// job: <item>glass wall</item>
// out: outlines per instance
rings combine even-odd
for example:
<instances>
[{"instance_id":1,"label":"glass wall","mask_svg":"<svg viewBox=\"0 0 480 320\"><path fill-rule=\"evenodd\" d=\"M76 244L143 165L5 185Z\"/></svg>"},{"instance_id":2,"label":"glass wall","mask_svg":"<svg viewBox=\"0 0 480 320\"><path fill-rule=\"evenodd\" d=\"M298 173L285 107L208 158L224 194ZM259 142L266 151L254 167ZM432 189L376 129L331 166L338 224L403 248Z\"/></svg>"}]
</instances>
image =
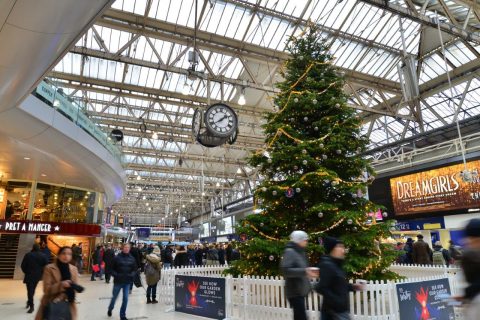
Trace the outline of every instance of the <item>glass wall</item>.
<instances>
[{"instance_id":1,"label":"glass wall","mask_svg":"<svg viewBox=\"0 0 480 320\"><path fill-rule=\"evenodd\" d=\"M39 221L50 221L74 223L87 223L92 222L93 218L95 202L95 192L48 184L38 183L35 193L35 201L32 220Z\"/></svg>"},{"instance_id":2,"label":"glass wall","mask_svg":"<svg viewBox=\"0 0 480 320\"><path fill-rule=\"evenodd\" d=\"M233 234L234 232L234 226L235 220L234 222L235 217L233 216L229 216L219 220L217 234L220 235Z\"/></svg>"},{"instance_id":3,"label":"glass wall","mask_svg":"<svg viewBox=\"0 0 480 320\"><path fill-rule=\"evenodd\" d=\"M31 196L32 184L31 182L19 181L9 181L4 185L0 186L0 218L6 219L25 220L28 218L30 200Z\"/></svg>"}]
</instances>

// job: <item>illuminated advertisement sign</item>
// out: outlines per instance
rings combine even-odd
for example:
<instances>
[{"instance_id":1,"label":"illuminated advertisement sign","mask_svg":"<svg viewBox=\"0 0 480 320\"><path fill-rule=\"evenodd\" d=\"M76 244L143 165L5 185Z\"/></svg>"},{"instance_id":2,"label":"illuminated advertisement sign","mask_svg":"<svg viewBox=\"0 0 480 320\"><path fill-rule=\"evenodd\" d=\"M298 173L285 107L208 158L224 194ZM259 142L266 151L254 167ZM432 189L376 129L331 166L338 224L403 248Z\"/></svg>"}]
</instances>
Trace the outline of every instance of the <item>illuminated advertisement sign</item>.
<instances>
[{"instance_id":1,"label":"illuminated advertisement sign","mask_svg":"<svg viewBox=\"0 0 480 320\"><path fill-rule=\"evenodd\" d=\"M405 215L424 212L433 212L472 208L476 208L480 207L480 178L477 171L480 167L480 161L472 161L467 163L467 169L470 174L466 176L463 172L466 170L464 164L460 164L426 171L394 178L390 179L390 184L393 204L396 215Z\"/></svg>"}]
</instances>

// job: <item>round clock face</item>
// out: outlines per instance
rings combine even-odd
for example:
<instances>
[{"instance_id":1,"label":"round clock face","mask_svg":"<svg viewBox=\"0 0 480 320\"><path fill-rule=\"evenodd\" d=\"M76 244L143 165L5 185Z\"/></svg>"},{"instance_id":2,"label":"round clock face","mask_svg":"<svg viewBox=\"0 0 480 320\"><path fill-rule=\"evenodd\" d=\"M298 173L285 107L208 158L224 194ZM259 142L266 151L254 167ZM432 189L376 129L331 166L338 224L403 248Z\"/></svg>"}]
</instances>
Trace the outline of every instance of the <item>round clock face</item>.
<instances>
[{"instance_id":1,"label":"round clock face","mask_svg":"<svg viewBox=\"0 0 480 320\"><path fill-rule=\"evenodd\" d=\"M194 138L197 138L200 132L201 128L202 112L200 109L196 109L193 116L192 123L192 131Z\"/></svg>"},{"instance_id":2,"label":"round clock face","mask_svg":"<svg viewBox=\"0 0 480 320\"><path fill-rule=\"evenodd\" d=\"M205 124L208 130L213 134L220 137L227 137L231 135L236 131L237 127L237 117L233 109L226 105L221 103L213 105L209 107L205 113Z\"/></svg>"}]
</instances>

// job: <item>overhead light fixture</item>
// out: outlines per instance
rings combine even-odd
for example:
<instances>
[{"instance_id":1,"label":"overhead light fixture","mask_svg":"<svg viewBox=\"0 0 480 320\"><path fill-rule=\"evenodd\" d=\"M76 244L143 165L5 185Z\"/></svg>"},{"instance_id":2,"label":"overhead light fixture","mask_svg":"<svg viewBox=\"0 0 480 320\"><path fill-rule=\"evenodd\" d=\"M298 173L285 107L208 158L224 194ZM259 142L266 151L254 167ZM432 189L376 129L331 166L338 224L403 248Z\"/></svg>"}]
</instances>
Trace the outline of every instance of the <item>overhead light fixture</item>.
<instances>
[{"instance_id":1,"label":"overhead light fixture","mask_svg":"<svg viewBox=\"0 0 480 320\"><path fill-rule=\"evenodd\" d=\"M182 89L182 94L185 95L189 95L190 93L190 87L187 81L185 81L185 82Z\"/></svg>"},{"instance_id":2,"label":"overhead light fixture","mask_svg":"<svg viewBox=\"0 0 480 320\"><path fill-rule=\"evenodd\" d=\"M206 195L205 192L202 192L202 196L205 196Z\"/></svg>"},{"instance_id":3,"label":"overhead light fixture","mask_svg":"<svg viewBox=\"0 0 480 320\"><path fill-rule=\"evenodd\" d=\"M184 203L182 206L182 208L185 208L186 207Z\"/></svg>"},{"instance_id":4,"label":"overhead light fixture","mask_svg":"<svg viewBox=\"0 0 480 320\"><path fill-rule=\"evenodd\" d=\"M238 100L238 104L243 106L244 105L246 104L245 91L245 87L242 87L241 92L241 93Z\"/></svg>"},{"instance_id":5,"label":"overhead light fixture","mask_svg":"<svg viewBox=\"0 0 480 320\"><path fill-rule=\"evenodd\" d=\"M136 179L139 180L141 180L142 179L140 175L138 175Z\"/></svg>"},{"instance_id":6,"label":"overhead light fixture","mask_svg":"<svg viewBox=\"0 0 480 320\"><path fill-rule=\"evenodd\" d=\"M236 173L239 174L243 173L242 172L242 169L240 167L238 168Z\"/></svg>"},{"instance_id":7,"label":"overhead light fixture","mask_svg":"<svg viewBox=\"0 0 480 320\"><path fill-rule=\"evenodd\" d=\"M143 196L143 200L146 200L146 196Z\"/></svg>"},{"instance_id":8,"label":"overhead light fixture","mask_svg":"<svg viewBox=\"0 0 480 320\"><path fill-rule=\"evenodd\" d=\"M143 190L141 189L143 188L139 187L136 189L141 192Z\"/></svg>"},{"instance_id":9,"label":"overhead light fixture","mask_svg":"<svg viewBox=\"0 0 480 320\"><path fill-rule=\"evenodd\" d=\"M216 184L216 187L220 187L220 183L218 181Z\"/></svg>"},{"instance_id":10,"label":"overhead light fixture","mask_svg":"<svg viewBox=\"0 0 480 320\"><path fill-rule=\"evenodd\" d=\"M157 140L158 140L158 133L157 132L153 132L152 137L152 139Z\"/></svg>"},{"instance_id":11,"label":"overhead light fixture","mask_svg":"<svg viewBox=\"0 0 480 320\"><path fill-rule=\"evenodd\" d=\"M42 177L46 177L47 175L43 173L41 175Z\"/></svg>"},{"instance_id":12,"label":"overhead light fixture","mask_svg":"<svg viewBox=\"0 0 480 320\"><path fill-rule=\"evenodd\" d=\"M24 160L31 160L31 158L29 157L24 157Z\"/></svg>"},{"instance_id":13,"label":"overhead light fixture","mask_svg":"<svg viewBox=\"0 0 480 320\"><path fill-rule=\"evenodd\" d=\"M194 199L191 199L190 202L193 203L194 203Z\"/></svg>"},{"instance_id":14,"label":"overhead light fixture","mask_svg":"<svg viewBox=\"0 0 480 320\"><path fill-rule=\"evenodd\" d=\"M146 204L147 208L149 205L148 201Z\"/></svg>"}]
</instances>

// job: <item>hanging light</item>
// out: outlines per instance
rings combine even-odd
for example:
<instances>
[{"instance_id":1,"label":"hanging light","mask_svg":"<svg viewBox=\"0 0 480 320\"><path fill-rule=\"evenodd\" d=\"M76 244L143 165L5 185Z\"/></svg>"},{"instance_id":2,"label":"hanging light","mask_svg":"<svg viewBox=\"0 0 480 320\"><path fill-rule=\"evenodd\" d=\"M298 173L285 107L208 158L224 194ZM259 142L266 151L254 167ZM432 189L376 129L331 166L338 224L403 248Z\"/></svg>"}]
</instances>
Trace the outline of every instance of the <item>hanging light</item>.
<instances>
[{"instance_id":1,"label":"hanging light","mask_svg":"<svg viewBox=\"0 0 480 320\"><path fill-rule=\"evenodd\" d=\"M205 192L202 192L202 196L205 196L206 195Z\"/></svg>"},{"instance_id":2,"label":"hanging light","mask_svg":"<svg viewBox=\"0 0 480 320\"><path fill-rule=\"evenodd\" d=\"M241 93L238 100L238 104L243 106L244 105L246 104L245 92L245 88L243 87L242 86Z\"/></svg>"},{"instance_id":3,"label":"hanging light","mask_svg":"<svg viewBox=\"0 0 480 320\"><path fill-rule=\"evenodd\" d=\"M142 179L140 175L138 175L136 179L137 180L141 181L140 180Z\"/></svg>"},{"instance_id":4,"label":"hanging light","mask_svg":"<svg viewBox=\"0 0 480 320\"><path fill-rule=\"evenodd\" d=\"M182 208L185 208L186 207L184 203L182 206Z\"/></svg>"},{"instance_id":5,"label":"hanging light","mask_svg":"<svg viewBox=\"0 0 480 320\"><path fill-rule=\"evenodd\" d=\"M157 132L153 132L152 137L152 139L157 140L158 138L158 133Z\"/></svg>"},{"instance_id":6,"label":"hanging light","mask_svg":"<svg viewBox=\"0 0 480 320\"><path fill-rule=\"evenodd\" d=\"M242 172L242 169L240 167L238 168L236 173L239 174L243 173Z\"/></svg>"},{"instance_id":7,"label":"hanging light","mask_svg":"<svg viewBox=\"0 0 480 320\"><path fill-rule=\"evenodd\" d=\"M191 199L190 202L193 203L194 203L194 199Z\"/></svg>"},{"instance_id":8,"label":"hanging light","mask_svg":"<svg viewBox=\"0 0 480 320\"><path fill-rule=\"evenodd\" d=\"M182 94L185 95L189 95L190 93L190 87L186 79L182 89Z\"/></svg>"},{"instance_id":9,"label":"hanging light","mask_svg":"<svg viewBox=\"0 0 480 320\"><path fill-rule=\"evenodd\" d=\"M218 181L216 184L216 187L220 187L220 183Z\"/></svg>"}]
</instances>

